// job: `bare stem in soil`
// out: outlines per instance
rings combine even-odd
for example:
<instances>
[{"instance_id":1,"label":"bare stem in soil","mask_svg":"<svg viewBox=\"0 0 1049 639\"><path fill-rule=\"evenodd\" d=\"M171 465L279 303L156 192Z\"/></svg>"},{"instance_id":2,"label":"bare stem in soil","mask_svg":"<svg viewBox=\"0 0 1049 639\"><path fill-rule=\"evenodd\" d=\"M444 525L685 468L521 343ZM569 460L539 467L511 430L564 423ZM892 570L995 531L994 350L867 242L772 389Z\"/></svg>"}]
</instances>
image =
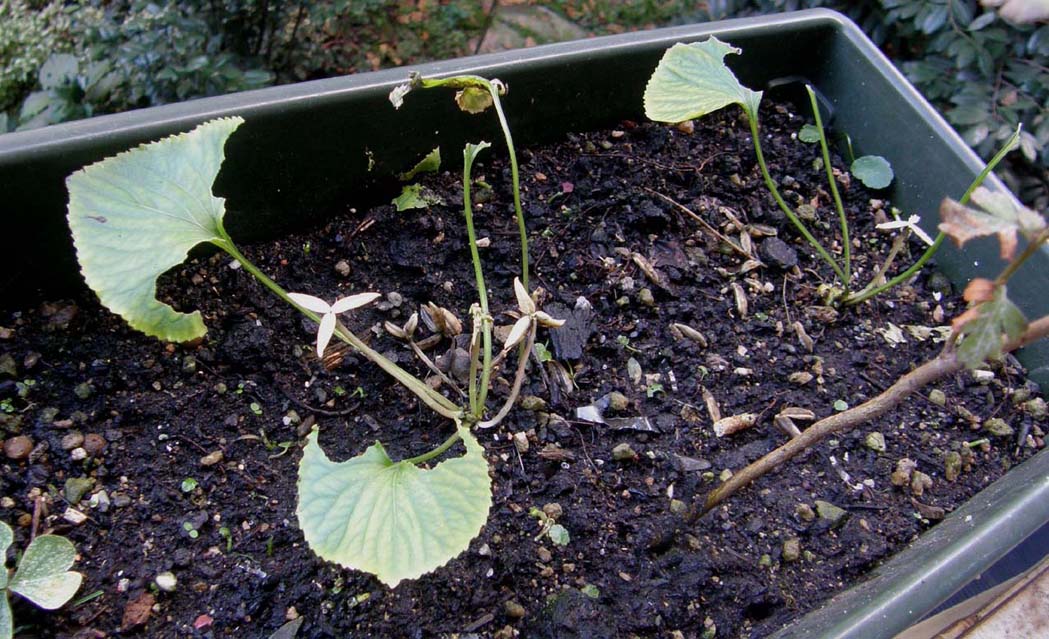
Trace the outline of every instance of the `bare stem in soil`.
<instances>
[{"instance_id":1,"label":"bare stem in soil","mask_svg":"<svg viewBox=\"0 0 1049 639\"><path fill-rule=\"evenodd\" d=\"M698 518L752 482L783 464L801 452L810 448L830 435L842 432L881 416L899 404L912 393L931 383L961 370L964 365L957 359L956 351L950 349L903 376L887 390L857 407L832 415L817 422L796 437L747 466L711 492L707 497L701 510L695 512L693 518ZM1009 352L1049 335L1049 315L1030 323L1026 331L1019 339L1008 342L1003 348L1003 352Z\"/></svg>"}]
</instances>

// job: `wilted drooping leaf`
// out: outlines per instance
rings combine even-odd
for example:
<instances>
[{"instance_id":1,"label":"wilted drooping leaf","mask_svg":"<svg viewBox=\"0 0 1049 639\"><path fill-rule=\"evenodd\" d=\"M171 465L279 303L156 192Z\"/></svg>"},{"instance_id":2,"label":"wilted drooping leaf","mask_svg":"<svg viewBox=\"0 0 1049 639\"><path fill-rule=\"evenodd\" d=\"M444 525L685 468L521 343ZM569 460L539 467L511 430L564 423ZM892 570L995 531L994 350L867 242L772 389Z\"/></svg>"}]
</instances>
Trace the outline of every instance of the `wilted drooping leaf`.
<instances>
[{"instance_id":1,"label":"wilted drooping leaf","mask_svg":"<svg viewBox=\"0 0 1049 639\"><path fill-rule=\"evenodd\" d=\"M401 212L412 209L424 209L434 205L444 205L443 199L425 187L419 184L412 184L403 187L401 194L392 201L398 212Z\"/></svg>"},{"instance_id":2,"label":"wilted drooping leaf","mask_svg":"<svg viewBox=\"0 0 1049 639\"><path fill-rule=\"evenodd\" d=\"M866 186L872 189L881 189L889 186L895 176L889 162L882 156L868 155L857 158L850 167L850 172Z\"/></svg>"},{"instance_id":3,"label":"wilted drooping leaf","mask_svg":"<svg viewBox=\"0 0 1049 639\"><path fill-rule=\"evenodd\" d=\"M752 119L756 116L762 93L753 91L742 85L724 62L725 56L730 53L739 54L741 50L712 37L705 41L689 44L677 43L665 53L646 86L644 97L644 105L646 116L654 121L676 123L698 118L732 104L739 104Z\"/></svg>"},{"instance_id":4,"label":"wilted drooping leaf","mask_svg":"<svg viewBox=\"0 0 1049 639\"><path fill-rule=\"evenodd\" d=\"M998 286L988 280L978 279L970 283L965 292L965 299L970 302L970 309L957 318L952 323L953 330L962 334L961 341L957 349L958 359L969 368L975 368L987 361L1001 359L1002 349L1006 341L1020 337L1027 328L1027 321L1022 312L1008 299L1006 286L1002 285Z\"/></svg>"},{"instance_id":5,"label":"wilted drooping leaf","mask_svg":"<svg viewBox=\"0 0 1049 639\"><path fill-rule=\"evenodd\" d=\"M948 198L942 202L940 210L942 221L938 228L961 246L971 239L982 236L997 235L1001 246L1000 254L1002 259L1007 261L1013 259L1018 240L1016 236L1018 232L1030 240L1046 228L1046 221L1041 215L1017 202L1009 194L991 191L984 187L979 187L972 194L971 200L983 210L972 208Z\"/></svg>"},{"instance_id":6,"label":"wilted drooping leaf","mask_svg":"<svg viewBox=\"0 0 1049 639\"><path fill-rule=\"evenodd\" d=\"M486 89L476 86L469 86L457 92L455 96L455 100L460 109L466 113L475 114L481 113L493 105L493 99L490 93Z\"/></svg>"}]
</instances>

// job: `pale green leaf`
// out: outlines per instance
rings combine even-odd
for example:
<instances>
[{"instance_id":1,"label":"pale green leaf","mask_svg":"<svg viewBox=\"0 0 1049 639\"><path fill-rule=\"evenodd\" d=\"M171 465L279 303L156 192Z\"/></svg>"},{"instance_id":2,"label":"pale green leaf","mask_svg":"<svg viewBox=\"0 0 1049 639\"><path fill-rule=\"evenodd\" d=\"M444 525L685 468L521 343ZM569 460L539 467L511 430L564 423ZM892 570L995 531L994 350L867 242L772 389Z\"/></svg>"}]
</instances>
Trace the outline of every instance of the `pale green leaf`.
<instances>
[{"instance_id":1,"label":"pale green leaf","mask_svg":"<svg viewBox=\"0 0 1049 639\"><path fill-rule=\"evenodd\" d=\"M468 86L457 92L455 96L455 100L460 109L465 112L471 114L478 114L483 112L487 109L492 106L494 102L491 93L485 88L477 86Z\"/></svg>"},{"instance_id":2,"label":"pale green leaf","mask_svg":"<svg viewBox=\"0 0 1049 639\"><path fill-rule=\"evenodd\" d=\"M34 539L24 553L9 586L10 590L28 599L40 607L51 610L57 609L70 600L79 588L83 579L80 573L68 571L75 561L76 553L74 545L63 537L55 535L43 535Z\"/></svg>"},{"instance_id":3,"label":"pale green leaf","mask_svg":"<svg viewBox=\"0 0 1049 639\"><path fill-rule=\"evenodd\" d=\"M409 171L399 174L399 179L406 181L410 180L419 174L435 172L439 170L441 163L440 147L436 147L430 152Z\"/></svg>"},{"instance_id":4,"label":"pale green leaf","mask_svg":"<svg viewBox=\"0 0 1049 639\"><path fill-rule=\"evenodd\" d=\"M554 544L561 546L566 546L570 541L570 535L567 529L563 526L559 524L553 524L547 532L547 535Z\"/></svg>"},{"instance_id":5,"label":"pale green leaf","mask_svg":"<svg viewBox=\"0 0 1049 639\"><path fill-rule=\"evenodd\" d=\"M330 461L318 444L316 430L308 437L299 471L299 499L297 514L305 538L316 555L346 567L370 572L392 588L402 580L416 578L443 565L466 549L486 520L491 503L490 477L483 449L466 427L459 429L467 454L442 461L430 470L405 462L392 462L379 442L357 457L339 463Z\"/></svg>"},{"instance_id":6,"label":"pale green leaf","mask_svg":"<svg viewBox=\"0 0 1049 639\"><path fill-rule=\"evenodd\" d=\"M853 175L869 188L874 189L881 189L887 187L893 180L894 174L890 164L886 159L880 156L868 155L860 157L853 161L850 170Z\"/></svg>"},{"instance_id":7,"label":"pale green leaf","mask_svg":"<svg viewBox=\"0 0 1049 639\"><path fill-rule=\"evenodd\" d=\"M688 44L677 43L666 52L649 80L644 96L644 106L647 117L655 121L675 123L698 118L732 104L739 104L752 120L756 116L762 93L742 86L723 60L728 53L740 54L741 50L712 37L704 42Z\"/></svg>"},{"instance_id":8,"label":"pale green leaf","mask_svg":"<svg viewBox=\"0 0 1049 639\"><path fill-rule=\"evenodd\" d=\"M808 143L816 143L820 141L820 128L812 124L804 124L798 134L798 139L803 142Z\"/></svg>"},{"instance_id":9,"label":"pale green leaf","mask_svg":"<svg viewBox=\"0 0 1049 639\"><path fill-rule=\"evenodd\" d=\"M0 591L7 587L8 579L8 574L6 569L3 564L6 563L6 553L13 541L13 530L5 523L0 521ZM0 598L3 598L3 594L0 593Z\"/></svg>"},{"instance_id":10,"label":"pale green leaf","mask_svg":"<svg viewBox=\"0 0 1049 639\"><path fill-rule=\"evenodd\" d=\"M179 134L119 154L75 172L66 180L70 196L68 217L83 277L107 308L124 318L132 327L163 340L188 341L202 336L207 332L199 313L183 314L155 299L157 277L184 261L190 249L200 243L223 240L224 199L213 196L211 189L223 161L225 140L244 120L235 117L210 121L187 133Z\"/></svg>"},{"instance_id":11,"label":"pale green leaf","mask_svg":"<svg viewBox=\"0 0 1049 639\"><path fill-rule=\"evenodd\" d=\"M420 184L411 184L403 187L401 194L392 201L397 211L401 212L412 209L422 209L427 208L433 205L439 205L444 203L442 198Z\"/></svg>"},{"instance_id":12,"label":"pale green leaf","mask_svg":"<svg viewBox=\"0 0 1049 639\"><path fill-rule=\"evenodd\" d=\"M0 639L12 639L13 635L13 618L9 603L7 598L6 593L0 592Z\"/></svg>"},{"instance_id":13,"label":"pale green leaf","mask_svg":"<svg viewBox=\"0 0 1049 639\"><path fill-rule=\"evenodd\" d=\"M1002 348L1006 340L1019 338L1027 328L1027 321L1022 312L1008 299L1006 285L996 287L993 298L978 305L979 313L975 318L968 321L962 327L963 336L957 351L958 359L970 369L978 367L987 361L1000 359L1002 355Z\"/></svg>"}]
</instances>

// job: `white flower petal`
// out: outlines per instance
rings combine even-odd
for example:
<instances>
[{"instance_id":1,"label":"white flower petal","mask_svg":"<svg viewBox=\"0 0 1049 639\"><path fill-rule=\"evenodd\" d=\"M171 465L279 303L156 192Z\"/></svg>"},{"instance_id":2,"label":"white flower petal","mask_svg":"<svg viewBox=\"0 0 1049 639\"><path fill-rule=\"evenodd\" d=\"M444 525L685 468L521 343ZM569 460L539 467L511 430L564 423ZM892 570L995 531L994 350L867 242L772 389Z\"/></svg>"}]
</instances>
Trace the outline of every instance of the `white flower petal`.
<instances>
[{"instance_id":1,"label":"white flower petal","mask_svg":"<svg viewBox=\"0 0 1049 639\"><path fill-rule=\"evenodd\" d=\"M539 323L541 325L548 328L559 328L565 324L566 320L562 319L555 319L543 311L537 311L534 316Z\"/></svg>"},{"instance_id":2,"label":"white flower petal","mask_svg":"<svg viewBox=\"0 0 1049 639\"><path fill-rule=\"evenodd\" d=\"M511 329L504 345L504 351L507 351L520 342L525 336L532 323L532 318L526 315L518 320Z\"/></svg>"},{"instance_id":3,"label":"white flower petal","mask_svg":"<svg viewBox=\"0 0 1049 639\"><path fill-rule=\"evenodd\" d=\"M904 228L908 227L909 225L908 221L904 220L897 220L889 222L883 223L876 225L876 229L890 230Z\"/></svg>"},{"instance_id":4,"label":"white flower petal","mask_svg":"<svg viewBox=\"0 0 1049 639\"><path fill-rule=\"evenodd\" d=\"M515 277L514 282L514 290L518 305L522 313L529 315L535 313L536 307L534 302L529 295L527 291L519 279Z\"/></svg>"},{"instance_id":5,"label":"white flower petal","mask_svg":"<svg viewBox=\"0 0 1049 639\"><path fill-rule=\"evenodd\" d=\"M335 313L326 313L322 318L319 325L317 337L317 353L319 358L323 359L324 352L334 333L337 319Z\"/></svg>"},{"instance_id":6,"label":"white flower petal","mask_svg":"<svg viewBox=\"0 0 1049 639\"><path fill-rule=\"evenodd\" d=\"M366 305L381 297L380 293L371 292L358 294L345 297L338 300L332 305L332 312L338 314Z\"/></svg>"},{"instance_id":7,"label":"white flower petal","mask_svg":"<svg viewBox=\"0 0 1049 639\"><path fill-rule=\"evenodd\" d=\"M289 293L288 296L298 305L308 310L319 313L327 313L331 311L331 307L328 303L321 299L310 295L299 293Z\"/></svg>"}]
</instances>

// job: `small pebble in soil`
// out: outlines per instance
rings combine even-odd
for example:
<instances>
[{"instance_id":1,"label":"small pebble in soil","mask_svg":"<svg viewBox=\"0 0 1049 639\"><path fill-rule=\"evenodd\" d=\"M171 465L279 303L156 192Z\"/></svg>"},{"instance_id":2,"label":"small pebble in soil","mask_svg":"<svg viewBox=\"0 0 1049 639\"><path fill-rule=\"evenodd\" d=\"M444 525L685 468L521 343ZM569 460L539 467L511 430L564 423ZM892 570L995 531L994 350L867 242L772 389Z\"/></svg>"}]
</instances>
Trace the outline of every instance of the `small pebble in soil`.
<instances>
[{"instance_id":1,"label":"small pebble in soil","mask_svg":"<svg viewBox=\"0 0 1049 639\"><path fill-rule=\"evenodd\" d=\"M93 386L87 382L83 382L74 387L74 393L79 399L84 400L88 399L94 392Z\"/></svg>"},{"instance_id":2,"label":"small pebble in soil","mask_svg":"<svg viewBox=\"0 0 1049 639\"><path fill-rule=\"evenodd\" d=\"M103 455L107 447L108 443L104 437L96 433L89 433L84 436L82 446L89 456L98 458Z\"/></svg>"},{"instance_id":3,"label":"small pebble in soil","mask_svg":"<svg viewBox=\"0 0 1049 639\"><path fill-rule=\"evenodd\" d=\"M924 493L924 492L932 487L933 482L930 476L920 471L914 471L911 476L910 488L913 495L920 498Z\"/></svg>"},{"instance_id":4,"label":"small pebble in soil","mask_svg":"<svg viewBox=\"0 0 1049 639\"><path fill-rule=\"evenodd\" d=\"M527 433L523 432L517 432L513 434L513 442L518 452L523 454L529 451L529 442Z\"/></svg>"},{"instance_id":5,"label":"small pebble in soil","mask_svg":"<svg viewBox=\"0 0 1049 639\"><path fill-rule=\"evenodd\" d=\"M917 467L917 463L908 458L902 458L897 462L896 467L890 477L891 483L895 486L901 487L909 485L911 481L911 475Z\"/></svg>"},{"instance_id":6,"label":"small pebble in soil","mask_svg":"<svg viewBox=\"0 0 1049 639\"><path fill-rule=\"evenodd\" d=\"M78 431L72 431L63 436L60 443L61 448L66 451L70 451L81 446L84 440L83 434Z\"/></svg>"},{"instance_id":7,"label":"small pebble in soil","mask_svg":"<svg viewBox=\"0 0 1049 639\"><path fill-rule=\"evenodd\" d=\"M983 423L983 430L984 430L995 436L1002 437L1010 437L1014 435L1014 429L1006 422L1002 418L990 418Z\"/></svg>"},{"instance_id":8,"label":"small pebble in soil","mask_svg":"<svg viewBox=\"0 0 1049 639\"><path fill-rule=\"evenodd\" d=\"M508 600L505 605L505 609L507 616L513 619L522 619L526 614L526 610L520 603L514 600Z\"/></svg>"},{"instance_id":9,"label":"small pebble in soil","mask_svg":"<svg viewBox=\"0 0 1049 639\"><path fill-rule=\"evenodd\" d=\"M801 520L806 522L810 522L814 520L816 516L816 514L812 507L804 503L800 503L795 506L795 516Z\"/></svg>"},{"instance_id":10,"label":"small pebble in soil","mask_svg":"<svg viewBox=\"0 0 1049 639\"><path fill-rule=\"evenodd\" d=\"M536 550L537 557L541 563L549 563L552 559L552 552L542 545Z\"/></svg>"},{"instance_id":11,"label":"small pebble in soil","mask_svg":"<svg viewBox=\"0 0 1049 639\"><path fill-rule=\"evenodd\" d=\"M783 271L787 271L795 267L798 263L798 256L796 251L784 241L776 237L769 237L761 242L758 249L759 257L771 267Z\"/></svg>"},{"instance_id":12,"label":"small pebble in soil","mask_svg":"<svg viewBox=\"0 0 1049 639\"><path fill-rule=\"evenodd\" d=\"M637 459L638 457L637 453L633 450L629 443L624 442L616 445L612 450L612 456L614 460L621 461L631 461Z\"/></svg>"},{"instance_id":13,"label":"small pebble in soil","mask_svg":"<svg viewBox=\"0 0 1049 639\"><path fill-rule=\"evenodd\" d=\"M33 441L30 437L23 435L8 438L4 443L4 452L7 458L15 461L22 460L28 457L33 448Z\"/></svg>"},{"instance_id":14,"label":"small pebble in soil","mask_svg":"<svg viewBox=\"0 0 1049 639\"><path fill-rule=\"evenodd\" d=\"M350 264L345 260L339 260L334 266L335 272L341 277L349 277L351 270Z\"/></svg>"},{"instance_id":15,"label":"small pebble in soil","mask_svg":"<svg viewBox=\"0 0 1049 639\"><path fill-rule=\"evenodd\" d=\"M623 394L617 391L614 391L608 394L609 408L614 412L623 412L629 409L629 399Z\"/></svg>"},{"instance_id":16,"label":"small pebble in soil","mask_svg":"<svg viewBox=\"0 0 1049 639\"><path fill-rule=\"evenodd\" d=\"M563 508L559 503L555 502L545 504L542 508L542 512L550 519L556 521L563 515Z\"/></svg>"},{"instance_id":17,"label":"small pebble in soil","mask_svg":"<svg viewBox=\"0 0 1049 639\"><path fill-rule=\"evenodd\" d=\"M801 557L801 546L799 538L788 538L783 542L782 551L782 558L784 562L795 562Z\"/></svg>"},{"instance_id":18,"label":"small pebble in soil","mask_svg":"<svg viewBox=\"0 0 1049 639\"><path fill-rule=\"evenodd\" d=\"M1042 398L1036 398L1024 402L1023 407L1025 411L1035 419L1044 420L1049 414L1046 401Z\"/></svg>"},{"instance_id":19,"label":"small pebble in soil","mask_svg":"<svg viewBox=\"0 0 1049 639\"><path fill-rule=\"evenodd\" d=\"M72 507L66 510L63 514L63 519L69 523L76 526L81 524L87 520L87 515Z\"/></svg>"},{"instance_id":20,"label":"small pebble in soil","mask_svg":"<svg viewBox=\"0 0 1049 639\"><path fill-rule=\"evenodd\" d=\"M156 575L154 582L159 589L165 592L174 592L177 586L177 578L171 571L164 571Z\"/></svg>"},{"instance_id":21,"label":"small pebble in soil","mask_svg":"<svg viewBox=\"0 0 1049 639\"><path fill-rule=\"evenodd\" d=\"M865 439L865 446L872 451L879 453L884 453L886 450L886 443L884 435L879 432L870 432Z\"/></svg>"},{"instance_id":22,"label":"small pebble in soil","mask_svg":"<svg viewBox=\"0 0 1049 639\"><path fill-rule=\"evenodd\" d=\"M934 389L929 392L928 397L929 401L937 405L942 407L946 405L946 396L944 392L938 389Z\"/></svg>"},{"instance_id":23,"label":"small pebble in soil","mask_svg":"<svg viewBox=\"0 0 1049 639\"><path fill-rule=\"evenodd\" d=\"M847 511L829 502L818 499L815 503L817 512L820 518L829 522L834 525L841 523L847 514Z\"/></svg>"},{"instance_id":24,"label":"small pebble in soil","mask_svg":"<svg viewBox=\"0 0 1049 639\"><path fill-rule=\"evenodd\" d=\"M521 398L520 403L520 409L528 411L541 411L545 409L547 405L544 399L537 396L532 395L528 395Z\"/></svg>"},{"instance_id":25,"label":"small pebble in soil","mask_svg":"<svg viewBox=\"0 0 1049 639\"><path fill-rule=\"evenodd\" d=\"M956 451L949 451L945 457L945 469L944 476L949 481L956 481L961 474L963 462L960 453Z\"/></svg>"},{"instance_id":26,"label":"small pebble in soil","mask_svg":"<svg viewBox=\"0 0 1049 639\"><path fill-rule=\"evenodd\" d=\"M63 491L63 495L68 503L72 505L78 504L85 494L89 492L93 487L95 483L95 479L84 477L79 477L75 478L70 478L66 480Z\"/></svg>"}]
</instances>

